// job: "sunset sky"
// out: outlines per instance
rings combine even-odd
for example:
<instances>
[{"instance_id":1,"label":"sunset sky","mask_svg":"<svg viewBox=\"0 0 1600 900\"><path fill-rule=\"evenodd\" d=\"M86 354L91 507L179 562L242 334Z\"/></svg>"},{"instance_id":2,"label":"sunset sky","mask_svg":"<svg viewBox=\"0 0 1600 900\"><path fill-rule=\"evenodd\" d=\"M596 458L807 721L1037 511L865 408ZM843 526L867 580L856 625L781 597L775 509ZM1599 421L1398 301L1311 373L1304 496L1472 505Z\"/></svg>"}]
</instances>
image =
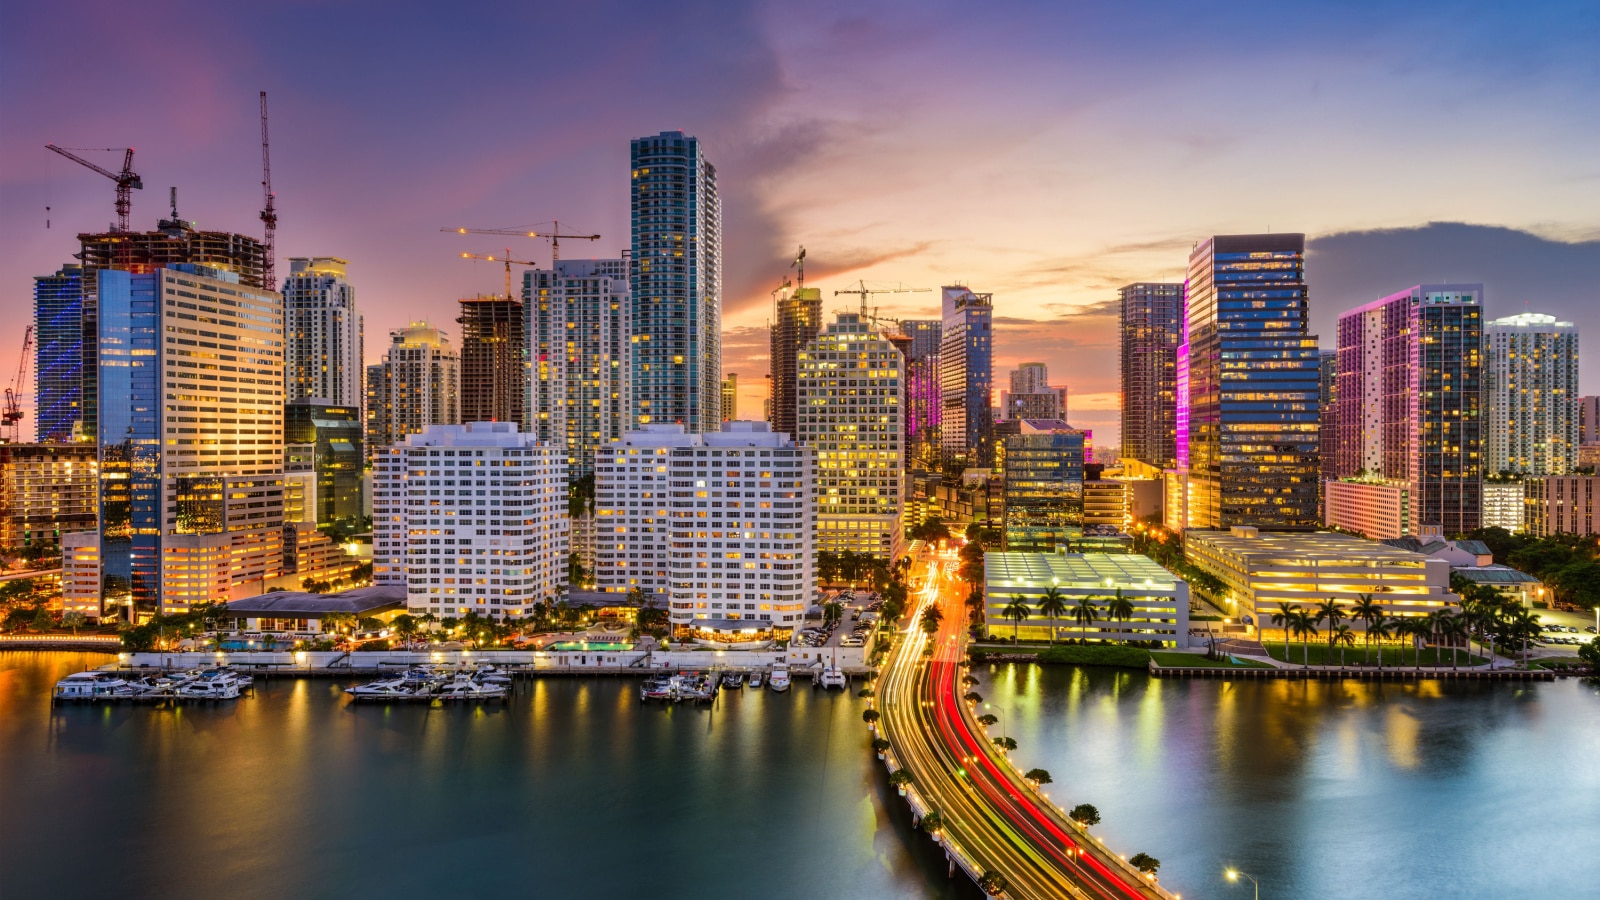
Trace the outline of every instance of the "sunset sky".
<instances>
[{"instance_id":1,"label":"sunset sky","mask_svg":"<svg viewBox=\"0 0 1600 900\"><path fill-rule=\"evenodd\" d=\"M744 415L760 415L769 299L800 243L832 309L853 301L831 293L860 278L932 288L957 281L996 295L996 381L1019 361L1042 360L1071 391L1072 419L1111 443L1116 430L1115 288L1135 280L1180 279L1189 247L1214 232L1303 231L1310 237L1313 316L1327 346L1338 311L1422 281L1485 281L1491 317L1531 309L1578 319L1590 355L1600 331L1600 11L1596 3L856 3L7 3L0 7L0 277L7 316L0 326L0 368L8 382L31 310L32 277L71 259L77 231L103 229L111 217L112 183L42 148L133 146L145 189L133 197L136 227L152 228L175 184L182 215L210 228L259 233L260 173L257 91L269 91L280 256L344 256L366 318L368 359L381 355L389 329L426 317L455 332L455 299L501 289L500 269L455 258L462 251L498 254L505 244L439 233L441 226L517 227L558 220L604 239L562 247L565 256L614 255L628 246L628 139L673 128L699 135L719 170L725 217L725 370L740 373ZM936 317L937 291L883 299L884 315ZM547 245L525 240L513 256L545 261ZM1600 366L1584 367L1584 392L1600 392Z\"/></svg>"}]
</instances>

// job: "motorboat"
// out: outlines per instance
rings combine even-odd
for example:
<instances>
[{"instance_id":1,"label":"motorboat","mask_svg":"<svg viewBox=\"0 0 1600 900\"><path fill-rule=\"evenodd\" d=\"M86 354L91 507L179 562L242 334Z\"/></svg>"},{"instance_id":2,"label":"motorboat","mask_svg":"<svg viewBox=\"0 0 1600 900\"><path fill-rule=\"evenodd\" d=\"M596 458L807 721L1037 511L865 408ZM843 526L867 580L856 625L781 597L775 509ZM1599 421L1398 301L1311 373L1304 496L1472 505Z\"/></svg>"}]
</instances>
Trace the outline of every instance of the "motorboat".
<instances>
[{"instance_id":1,"label":"motorboat","mask_svg":"<svg viewBox=\"0 0 1600 900\"><path fill-rule=\"evenodd\" d=\"M779 662L773 666L767 685L770 690L777 692L786 692L791 687L791 680L787 664Z\"/></svg>"},{"instance_id":2,"label":"motorboat","mask_svg":"<svg viewBox=\"0 0 1600 900\"><path fill-rule=\"evenodd\" d=\"M823 689L847 689L848 681L841 668L835 665L829 665L822 669L818 683Z\"/></svg>"},{"instance_id":3,"label":"motorboat","mask_svg":"<svg viewBox=\"0 0 1600 900\"><path fill-rule=\"evenodd\" d=\"M95 699L132 696L134 692L126 680L109 673L94 671L86 671L73 674L57 682L52 695L57 699Z\"/></svg>"},{"instance_id":4,"label":"motorboat","mask_svg":"<svg viewBox=\"0 0 1600 900\"><path fill-rule=\"evenodd\" d=\"M742 689L744 686L744 675L741 673L726 673L722 680L722 687L729 689Z\"/></svg>"},{"instance_id":5,"label":"motorboat","mask_svg":"<svg viewBox=\"0 0 1600 900\"><path fill-rule=\"evenodd\" d=\"M640 687L640 698L641 702L648 700L666 700L670 698L672 686L671 680L666 678L653 678L645 681Z\"/></svg>"},{"instance_id":6,"label":"motorboat","mask_svg":"<svg viewBox=\"0 0 1600 900\"><path fill-rule=\"evenodd\" d=\"M749 677L749 686L753 689L760 689L763 685L763 674L758 671L753 671Z\"/></svg>"},{"instance_id":7,"label":"motorboat","mask_svg":"<svg viewBox=\"0 0 1600 900\"><path fill-rule=\"evenodd\" d=\"M241 688L238 676L228 669L214 669L199 673L197 677L178 686L175 692L177 697L193 699L236 699L240 696Z\"/></svg>"},{"instance_id":8,"label":"motorboat","mask_svg":"<svg viewBox=\"0 0 1600 900\"><path fill-rule=\"evenodd\" d=\"M508 691L504 686L478 683L475 679L462 677L443 685L432 695L442 700L486 700L503 699Z\"/></svg>"},{"instance_id":9,"label":"motorboat","mask_svg":"<svg viewBox=\"0 0 1600 900\"><path fill-rule=\"evenodd\" d=\"M699 701L710 700L715 694L718 688L717 681L703 674L694 673L675 676L671 679L671 698L680 701Z\"/></svg>"}]
</instances>

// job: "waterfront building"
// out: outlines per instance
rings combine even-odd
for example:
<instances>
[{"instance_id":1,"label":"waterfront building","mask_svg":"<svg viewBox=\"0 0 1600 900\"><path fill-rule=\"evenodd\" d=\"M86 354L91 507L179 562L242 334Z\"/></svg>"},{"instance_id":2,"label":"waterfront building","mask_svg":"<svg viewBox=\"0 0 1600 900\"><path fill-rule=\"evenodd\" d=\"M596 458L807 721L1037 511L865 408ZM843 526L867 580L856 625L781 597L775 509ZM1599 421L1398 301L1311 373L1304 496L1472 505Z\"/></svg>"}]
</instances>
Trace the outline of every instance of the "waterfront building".
<instances>
[{"instance_id":1,"label":"waterfront building","mask_svg":"<svg viewBox=\"0 0 1600 900\"><path fill-rule=\"evenodd\" d=\"M461 327L460 374L459 398L461 422L515 422L521 430L526 426L525 408L528 392L528 347L525 334L526 323L522 301L509 297L478 297L459 300L460 314L456 321Z\"/></svg>"},{"instance_id":2,"label":"waterfront building","mask_svg":"<svg viewBox=\"0 0 1600 900\"><path fill-rule=\"evenodd\" d=\"M93 308L94 275L79 265L63 265L55 274L34 277L35 358L34 362L35 432L38 443L62 443L92 438L93 422L85 432L88 397L92 393L93 371L96 336Z\"/></svg>"},{"instance_id":3,"label":"waterfront building","mask_svg":"<svg viewBox=\"0 0 1600 900\"><path fill-rule=\"evenodd\" d=\"M769 419L775 431L793 436L798 434L797 382L799 353L821 332L823 325L821 290L814 288L785 288L775 291L773 314L769 337L770 386L772 409Z\"/></svg>"},{"instance_id":4,"label":"waterfront building","mask_svg":"<svg viewBox=\"0 0 1600 900\"><path fill-rule=\"evenodd\" d=\"M1048 551L1060 546L1068 546L1081 537L1085 520L1084 435L1060 420L1020 420L1017 433L1003 437L1004 513L1004 547L1014 551Z\"/></svg>"},{"instance_id":5,"label":"waterfront building","mask_svg":"<svg viewBox=\"0 0 1600 900\"><path fill-rule=\"evenodd\" d=\"M98 619L105 615L114 617L119 610L103 610L99 531L83 531L63 535L60 542L62 550L62 612L78 612L91 619Z\"/></svg>"},{"instance_id":6,"label":"waterfront building","mask_svg":"<svg viewBox=\"0 0 1600 900\"><path fill-rule=\"evenodd\" d=\"M1120 385L1121 457L1137 459L1156 467L1171 467L1176 463L1177 359L1183 331L1184 285L1180 283L1134 283L1119 289Z\"/></svg>"},{"instance_id":7,"label":"waterfront building","mask_svg":"<svg viewBox=\"0 0 1600 900\"><path fill-rule=\"evenodd\" d=\"M402 442L407 435L423 432L430 425L459 423L459 357L445 333L425 322L413 322L408 327L390 331L391 344L381 363L367 368L367 442L369 452L375 456L380 448Z\"/></svg>"},{"instance_id":8,"label":"waterfront building","mask_svg":"<svg viewBox=\"0 0 1600 900\"><path fill-rule=\"evenodd\" d=\"M400 444L382 449L375 463L373 491L374 519L373 581L377 585L405 585L409 612L457 617L473 612L499 620L529 615L534 603L559 601L566 594L568 557L567 484L564 449L522 432L511 422L479 422L462 425L432 424Z\"/></svg>"},{"instance_id":9,"label":"waterfront building","mask_svg":"<svg viewBox=\"0 0 1600 900\"><path fill-rule=\"evenodd\" d=\"M1488 321L1483 328L1484 367L1483 380L1488 423L1484 443L1487 474L1569 475L1577 467L1577 449L1581 439L1578 394L1579 335L1575 325L1544 314L1524 313Z\"/></svg>"},{"instance_id":10,"label":"waterfront building","mask_svg":"<svg viewBox=\"0 0 1600 900\"><path fill-rule=\"evenodd\" d=\"M1533 603L1546 601L1547 590L1538 578L1505 565L1493 564L1480 566L1452 566L1452 575L1461 577L1477 585L1491 588L1505 598L1516 602L1525 608L1533 609Z\"/></svg>"},{"instance_id":11,"label":"waterfront building","mask_svg":"<svg viewBox=\"0 0 1600 900\"><path fill-rule=\"evenodd\" d=\"M327 616L334 613L353 615L359 619L372 618L386 625L407 611L407 596L403 587L395 585L376 585L327 594L286 590L228 603L219 613L220 626L224 631L294 635L313 637L336 630L324 624Z\"/></svg>"},{"instance_id":12,"label":"waterfront building","mask_svg":"<svg viewBox=\"0 0 1600 900\"><path fill-rule=\"evenodd\" d=\"M993 294L977 294L960 285L942 288L942 320L939 371L941 402L941 449L944 466L953 472L967 467L988 468L993 465L994 435L991 403Z\"/></svg>"},{"instance_id":13,"label":"waterfront building","mask_svg":"<svg viewBox=\"0 0 1600 900\"><path fill-rule=\"evenodd\" d=\"M282 303L277 293L245 285L237 273L201 265L178 264L144 273L104 270L98 275L99 387L103 397L119 399L99 405L100 549L106 598L140 612L182 612L192 604L257 593L281 565L284 377ZM223 346L233 359L223 373L210 369L209 362Z\"/></svg>"},{"instance_id":14,"label":"waterfront building","mask_svg":"<svg viewBox=\"0 0 1600 900\"><path fill-rule=\"evenodd\" d=\"M903 320L900 324L901 332L907 339L904 374L907 468L937 469L941 458L941 443L942 399L939 372L939 356L942 340L942 320Z\"/></svg>"},{"instance_id":15,"label":"waterfront building","mask_svg":"<svg viewBox=\"0 0 1600 900\"><path fill-rule=\"evenodd\" d=\"M0 445L0 547L17 548L41 544L57 545L65 534L95 529L98 519L98 468L97 451L93 444L17 443Z\"/></svg>"},{"instance_id":16,"label":"waterfront building","mask_svg":"<svg viewBox=\"0 0 1600 900\"><path fill-rule=\"evenodd\" d=\"M903 358L893 343L859 313L838 313L836 320L802 348L797 358L798 444L816 451L817 478L814 484L818 551L867 553L892 563L903 550Z\"/></svg>"},{"instance_id":17,"label":"waterfront building","mask_svg":"<svg viewBox=\"0 0 1600 900\"><path fill-rule=\"evenodd\" d=\"M1303 234L1219 235L1201 243L1190 255L1186 293L1185 362L1178 373L1187 415L1180 417L1177 456L1189 475L1188 528L1225 528L1238 525L1287 530L1311 530L1317 526L1319 358L1316 336L1309 335Z\"/></svg>"},{"instance_id":18,"label":"waterfront building","mask_svg":"<svg viewBox=\"0 0 1600 900\"><path fill-rule=\"evenodd\" d=\"M984 557L985 629L988 637L1043 641L1051 639L1051 619L1039 609L1045 594L1054 589L1064 601L1063 611L1055 615L1055 640L1064 638L1109 641L1159 641L1163 646L1188 647L1190 601L1188 585L1147 556L1123 553L1071 553L1060 547L1056 552L990 552ZM1080 624L1071 612L1086 597L1097 607L1093 623ZM1134 607L1131 616L1119 619L1110 615L1108 601L1119 595ZM1017 599L1029 607L1028 617L1014 621L1006 611Z\"/></svg>"},{"instance_id":19,"label":"waterfront building","mask_svg":"<svg viewBox=\"0 0 1600 900\"><path fill-rule=\"evenodd\" d=\"M282 287L285 320L286 400L293 402L319 397L324 404L359 409L364 398L364 319L356 307L355 292L346 275L347 260L332 257L290 258L290 271Z\"/></svg>"},{"instance_id":20,"label":"waterfront building","mask_svg":"<svg viewBox=\"0 0 1600 900\"><path fill-rule=\"evenodd\" d=\"M665 599L669 590L670 528L670 454L680 450L691 454L700 441L678 424L651 424L598 448L595 458L595 538L594 571L597 591L624 594L637 589L648 599ZM710 489L698 485L696 491Z\"/></svg>"},{"instance_id":21,"label":"waterfront building","mask_svg":"<svg viewBox=\"0 0 1600 900\"><path fill-rule=\"evenodd\" d=\"M1339 365L1334 477L1371 476L1407 483L1413 527L1451 534L1477 529L1481 518L1483 465L1482 318L1482 286L1475 284L1417 285L1346 312L1339 317Z\"/></svg>"},{"instance_id":22,"label":"waterfront building","mask_svg":"<svg viewBox=\"0 0 1600 900\"><path fill-rule=\"evenodd\" d=\"M1486 480L1482 486L1483 507L1480 527L1499 527L1511 532L1519 532L1523 530L1525 499L1525 482L1519 478L1511 480Z\"/></svg>"},{"instance_id":23,"label":"waterfront building","mask_svg":"<svg viewBox=\"0 0 1600 900\"><path fill-rule=\"evenodd\" d=\"M529 390L527 431L544 440L566 448L569 478L573 483L592 475L595 450L624 435L630 423L630 348L632 312L629 289L630 258L626 256L612 259L558 260L550 270L532 270L524 273L523 298L527 314Z\"/></svg>"},{"instance_id":24,"label":"waterfront building","mask_svg":"<svg viewBox=\"0 0 1600 900\"><path fill-rule=\"evenodd\" d=\"M1327 480L1323 486L1324 523L1329 527L1357 533L1373 540L1392 539L1415 533L1411 516L1409 491L1406 483L1370 477Z\"/></svg>"},{"instance_id":25,"label":"waterfront building","mask_svg":"<svg viewBox=\"0 0 1600 900\"><path fill-rule=\"evenodd\" d=\"M307 520L315 522L319 528L358 525L362 517L362 476L365 462L363 422L359 405L334 404L322 398L312 397L289 402L284 408L284 438L287 448L284 469L312 473L312 488L307 494Z\"/></svg>"},{"instance_id":26,"label":"waterfront building","mask_svg":"<svg viewBox=\"0 0 1600 900\"><path fill-rule=\"evenodd\" d=\"M1600 533L1600 476L1589 475L1538 476L1525 479L1524 528L1531 537L1542 538L1562 533L1584 536Z\"/></svg>"},{"instance_id":27,"label":"waterfront building","mask_svg":"<svg viewBox=\"0 0 1600 900\"><path fill-rule=\"evenodd\" d=\"M1458 606L1459 600L1449 589L1450 564L1447 560L1344 534L1325 532L1309 533L1267 532L1249 527L1235 527L1225 531L1189 531L1183 536L1187 561L1223 581L1227 615L1261 631L1272 628L1271 618L1284 604L1309 609L1331 598L1347 608L1369 594L1390 617L1413 618ZM1359 620L1349 623L1355 630L1364 627Z\"/></svg>"},{"instance_id":28,"label":"waterfront building","mask_svg":"<svg viewBox=\"0 0 1600 900\"><path fill-rule=\"evenodd\" d=\"M654 423L681 423L689 433L716 431L720 420L722 267L721 206L715 167L707 160L699 140L680 131L668 131L631 142L632 323L631 426Z\"/></svg>"},{"instance_id":29,"label":"waterfront building","mask_svg":"<svg viewBox=\"0 0 1600 900\"><path fill-rule=\"evenodd\" d=\"M725 377L722 384L721 405L721 419L725 422L738 419L738 403L737 396L738 388L737 373L728 373Z\"/></svg>"}]
</instances>

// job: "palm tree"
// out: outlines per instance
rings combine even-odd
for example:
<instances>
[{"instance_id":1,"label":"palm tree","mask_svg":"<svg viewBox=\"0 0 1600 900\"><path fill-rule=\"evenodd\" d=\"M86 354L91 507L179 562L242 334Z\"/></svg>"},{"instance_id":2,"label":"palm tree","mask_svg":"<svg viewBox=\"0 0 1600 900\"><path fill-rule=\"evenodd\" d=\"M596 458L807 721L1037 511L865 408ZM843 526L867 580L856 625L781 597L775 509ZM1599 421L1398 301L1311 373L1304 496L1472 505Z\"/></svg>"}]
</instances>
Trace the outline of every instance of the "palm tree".
<instances>
[{"instance_id":1,"label":"palm tree","mask_svg":"<svg viewBox=\"0 0 1600 900\"><path fill-rule=\"evenodd\" d=\"M1345 648L1354 644L1355 640L1354 633L1347 625L1341 624L1330 626L1329 632L1330 648L1336 644L1339 648L1341 670L1345 667Z\"/></svg>"},{"instance_id":2,"label":"palm tree","mask_svg":"<svg viewBox=\"0 0 1600 900\"><path fill-rule=\"evenodd\" d=\"M1369 641L1376 640L1378 649L1377 658L1378 668L1381 673L1383 666L1383 641L1392 634L1393 627L1390 620L1380 613L1378 616L1369 623L1366 630Z\"/></svg>"},{"instance_id":3,"label":"palm tree","mask_svg":"<svg viewBox=\"0 0 1600 900\"><path fill-rule=\"evenodd\" d=\"M1309 662L1309 639L1316 636L1318 632L1318 618L1311 612L1296 609L1289 627L1301 640L1303 648L1303 668L1308 668Z\"/></svg>"},{"instance_id":4,"label":"palm tree","mask_svg":"<svg viewBox=\"0 0 1600 900\"><path fill-rule=\"evenodd\" d=\"M1406 645L1409 642L1414 644L1414 636L1413 623L1409 618L1391 617L1387 621L1391 631L1396 638L1400 639L1400 660L1398 664L1403 668Z\"/></svg>"},{"instance_id":5,"label":"palm tree","mask_svg":"<svg viewBox=\"0 0 1600 900\"><path fill-rule=\"evenodd\" d=\"M1334 631L1347 616L1346 612L1332 597L1316 606L1316 614L1318 621L1327 621L1329 629L1329 642L1330 658L1334 643Z\"/></svg>"},{"instance_id":6,"label":"palm tree","mask_svg":"<svg viewBox=\"0 0 1600 900\"><path fill-rule=\"evenodd\" d=\"M1464 616L1450 613L1446 610L1441 610L1434 614L1436 630L1447 639L1450 645L1452 660L1452 670L1458 669L1457 639L1466 637L1469 633L1469 624Z\"/></svg>"},{"instance_id":7,"label":"palm tree","mask_svg":"<svg viewBox=\"0 0 1600 900\"><path fill-rule=\"evenodd\" d=\"M1081 635L1095 622L1098 611L1091 596L1084 596L1079 598L1077 605L1073 609L1073 615L1080 629L1080 639L1083 639Z\"/></svg>"},{"instance_id":8,"label":"palm tree","mask_svg":"<svg viewBox=\"0 0 1600 900\"><path fill-rule=\"evenodd\" d=\"M1371 643L1374 623L1383 617L1383 612L1381 606L1375 602L1370 594L1358 594L1358 601L1350 608L1350 615L1352 619L1362 621L1365 627L1364 662L1370 655Z\"/></svg>"},{"instance_id":9,"label":"palm tree","mask_svg":"<svg viewBox=\"0 0 1600 900\"><path fill-rule=\"evenodd\" d=\"M1126 632L1125 622L1134 615L1134 608L1131 602L1124 597L1122 589L1117 587L1114 597L1109 600L1105 611L1109 617L1119 622L1119 630Z\"/></svg>"},{"instance_id":10,"label":"palm tree","mask_svg":"<svg viewBox=\"0 0 1600 900\"><path fill-rule=\"evenodd\" d=\"M936 635L942 623L943 614L939 606L931 603L922 614L920 622L921 628L930 638Z\"/></svg>"},{"instance_id":11,"label":"palm tree","mask_svg":"<svg viewBox=\"0 0 1600 900\"><path fill-rule=\"evenodd\" d=\"M1048 617L1050 622L1050 643L1052 647L1056 633L1056 619L1067 611L1068 607L1065 598L1056 586L1050 586L1044 593L1039 602L1038 609L1039 613Z\"/></svg>"},{"instance_id":12,"label":"palm tree","mask_svg":"<svg viewBox=\"0 0 1600 900\"><path fill-rule=\"evenodd\" d=\"M1294 604L1287 604L1279 602L1279 611L1271 615L1271 621L1273 625L1283 628L1284 634L1284 644L1285 662L1289 662L1288 653L1288 646L1290 635L1290 631L1296 616L1301 613L1301 608Z\"/></svg>"},{"instance_id":13,"label":"palm tree","mask_svg":"<svg viewBox=\"0 0 1600 900\"><path fill-rule=\"evenodd\" d=\"M1028 618L1032 611L1021 595L1013 595L1012 601L1003 609L1002 614L1013 621L1014 627L1013 643L1017 643L1020 623Z\"/></svg>"}]
</instances>

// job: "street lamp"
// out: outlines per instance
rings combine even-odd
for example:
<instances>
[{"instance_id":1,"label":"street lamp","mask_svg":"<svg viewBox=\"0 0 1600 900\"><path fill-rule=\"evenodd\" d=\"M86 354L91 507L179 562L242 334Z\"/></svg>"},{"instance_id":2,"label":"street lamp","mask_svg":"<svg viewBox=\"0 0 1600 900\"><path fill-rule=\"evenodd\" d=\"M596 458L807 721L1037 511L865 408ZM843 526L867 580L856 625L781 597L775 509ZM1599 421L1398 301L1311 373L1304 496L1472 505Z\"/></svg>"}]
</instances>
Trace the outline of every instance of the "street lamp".
<instances>
[{"instance_id":1,"label":"street lamp","mask_svg":"<svg viewBox=\"0 0 1600 900\"><path fill-rule=\"evenodd\" d=\"M1255 877L1235 869L1230 868L1225 871L1225 875L1230 882L1237 882L1240 877L1246 878L1250 880L1254 886L1254 892L1255 900L1259 900L1259 884Z\"/></svg>"},{"instance_id":2,"label":"street lamp","mask_svg":"<svg viewBox=\"0 0 1600 900\"><path fill-rule=\"evenodd\" d=\"M1007 730L1005 713L1009 712L1006 708L986 703L984 705L986 709L993 709L1001 713L1002 738L1007 737Z\"/></svg>"}]
</instances>

